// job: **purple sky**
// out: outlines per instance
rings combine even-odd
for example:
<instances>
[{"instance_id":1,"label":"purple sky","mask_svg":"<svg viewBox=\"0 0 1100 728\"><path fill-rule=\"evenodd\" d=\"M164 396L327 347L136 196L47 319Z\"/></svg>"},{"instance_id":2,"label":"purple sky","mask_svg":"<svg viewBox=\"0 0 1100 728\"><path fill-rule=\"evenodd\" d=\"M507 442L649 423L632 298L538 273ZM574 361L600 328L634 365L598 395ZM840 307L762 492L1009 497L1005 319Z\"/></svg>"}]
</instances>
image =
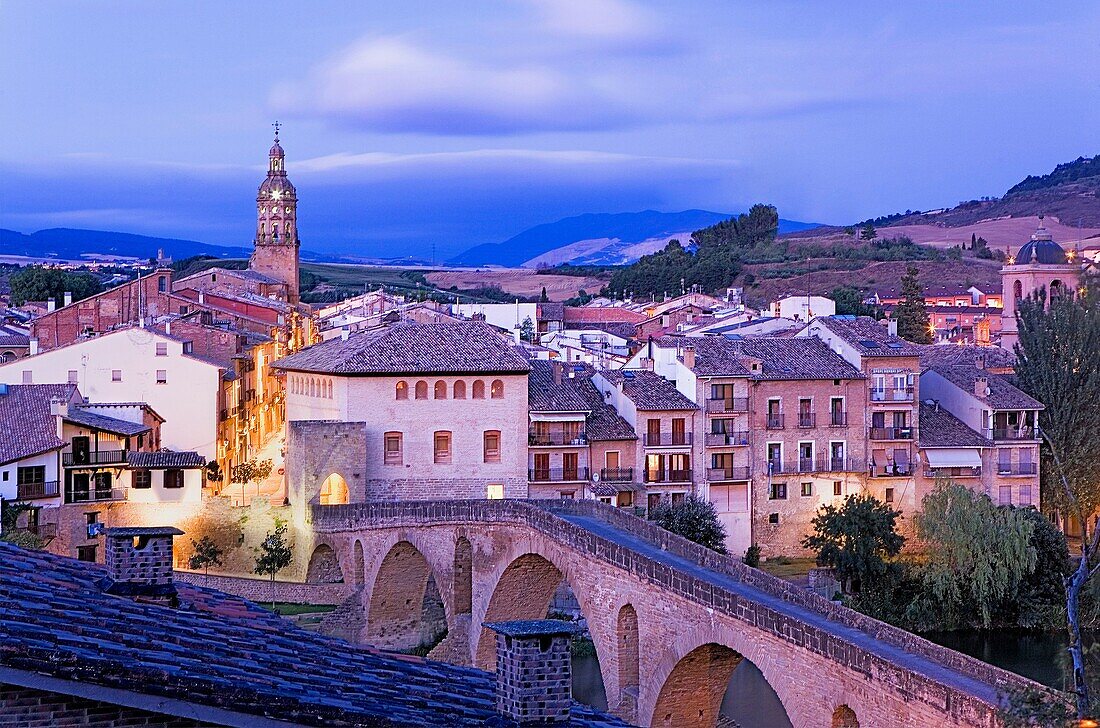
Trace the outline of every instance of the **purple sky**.
<instances>
[{"instance_id":1,"label":"purple sky","mask_svg":"<svg viewBox=\"0 0 1100 728\"><path fill-rule=\"evenodd\" d=\"M88 227L246 245L251 239L253 201L275 117L283 121L290 176L299 188L303 245L320 250L354 250L368 255L453 254L479 242L497 242L534 224L580 213L699 208L735 212L758 200L776 204L785 218L840 223L908 208L932 208L1002 191L1025 176L1100 149L1100 5L1094 2L1024 3L913 3L884 10L881 3L776 1L644 3L627 0L512 0L508 2L379 2L151 3L135 2L0 3L0 226L28 232L49 226Z\"/></svg>"}]
</instances>

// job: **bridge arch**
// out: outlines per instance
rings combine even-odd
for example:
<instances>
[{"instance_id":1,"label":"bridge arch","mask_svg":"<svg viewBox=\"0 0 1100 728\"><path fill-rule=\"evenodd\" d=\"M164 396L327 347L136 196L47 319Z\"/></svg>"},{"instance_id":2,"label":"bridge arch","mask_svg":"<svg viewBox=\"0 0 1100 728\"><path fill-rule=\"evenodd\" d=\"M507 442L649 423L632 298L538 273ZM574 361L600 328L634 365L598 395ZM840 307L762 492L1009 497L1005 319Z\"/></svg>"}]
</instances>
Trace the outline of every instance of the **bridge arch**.
<instances>
[{"instance_id":1,"label":"bridge arch","mask_svg":"<svg viewBox=\"0 0 1100 728\"><path fill-rule=\"evenodd\" d=\"M308 562L306 574L306 582L315 584L330 583L339 583L344 581L344 577L338 556L332 547L325 543L320 543L314 549Z\"/></svg>"},{"instance_id":2,"label":"bridge arch","mask_svg":"<svg viewBox=\"0 0 1100 728\"><path fill-rule=\"evenodd\" d=\"M433 568L419 548L409 541L402 539L390 546L381 560L373 578L366 612L367 620L365 639L367 643L394 650L411 650L425 644L433 644L446 629L446 610L439 592Z\"/></svg>"},{"instance_id":3,"label":"bridge arch","mask_svg":"<svg viewBox=\"0 0 1100 728\"><path fill-rule=\"evenodd\" d=\"M536 553L527 552L509 562L496 580L482 622L541 619L546 617L555 591L564 577L563 572L548 559ZM495 671L495 637L491 631L482 627L475 655L475 666L488 671Z\"/></svg>"}]
</instances>

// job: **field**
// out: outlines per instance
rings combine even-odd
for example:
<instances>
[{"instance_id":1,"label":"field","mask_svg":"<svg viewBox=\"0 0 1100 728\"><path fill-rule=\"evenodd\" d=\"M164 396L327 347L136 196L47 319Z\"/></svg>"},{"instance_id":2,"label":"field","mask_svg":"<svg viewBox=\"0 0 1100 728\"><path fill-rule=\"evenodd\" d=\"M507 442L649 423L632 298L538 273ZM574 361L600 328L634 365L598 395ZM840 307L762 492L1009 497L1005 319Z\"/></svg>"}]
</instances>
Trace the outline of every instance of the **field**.
<instances>
[{"instance_id":1,"label":"field","mask_svg":"<svg viewBox=\"0 0 1100 728\"><path fill-rule=\"evenodd\" d=\"M577 296L580 289L590 294L595 294L606 285L605 281L592 277L580 277L560 275L539 275L534 270L514 269L489 269L487 270L468 270L438 271L427 273L426 278L434 286L445 289L456 286L460 289L475 289L485 287L497 287L510 294L525 297L538 297L545 286L547 295L551 301L561 301Z\"/></svg>"}]
</instances>

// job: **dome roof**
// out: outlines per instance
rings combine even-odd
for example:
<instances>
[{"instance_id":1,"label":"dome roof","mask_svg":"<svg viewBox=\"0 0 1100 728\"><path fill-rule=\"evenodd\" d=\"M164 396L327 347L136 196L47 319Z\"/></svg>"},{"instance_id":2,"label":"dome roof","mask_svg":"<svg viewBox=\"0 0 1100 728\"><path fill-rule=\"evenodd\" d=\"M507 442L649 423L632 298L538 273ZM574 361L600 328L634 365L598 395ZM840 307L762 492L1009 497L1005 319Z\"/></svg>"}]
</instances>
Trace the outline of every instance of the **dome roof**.
<instances>
[{"instance_id":1,"label":"dome roof","mask_svg":"<svg viewBox=\"0 0 1100 728\"><path fill-rule=\"evenodd\" d=\"M276 138L274 143L269 152L269 157L273 157L284 158L284 152L279 142L278 138Z\"/></svg>"},{"instance_id":2,"label":"dome roof","mask_svg":"<svg viewBox=\"0 0 1100 728\"><path fill-rule=\"evenodd\" d=\"M285 175L270 175L260 184L259 191L261 195L277 190L283 193L281 197L289 197L294 198L296 191L294 186Z\"/></svg>"},{"instance_id":3,"label":"dome roof","mask_svg":"<svg viewBox=\"0 0 1100 728\"><path fill-rule=\"evenodd\" d=\"M1051 235L1042 224L1042 219L1040 215L1040 226L1032 236L1030 240L1022 246L1013 261L1015 265L1039 264L1062 265L1067 263L1067 257L1063 248L1053 240Z\"/></svg>"}]
</instances>

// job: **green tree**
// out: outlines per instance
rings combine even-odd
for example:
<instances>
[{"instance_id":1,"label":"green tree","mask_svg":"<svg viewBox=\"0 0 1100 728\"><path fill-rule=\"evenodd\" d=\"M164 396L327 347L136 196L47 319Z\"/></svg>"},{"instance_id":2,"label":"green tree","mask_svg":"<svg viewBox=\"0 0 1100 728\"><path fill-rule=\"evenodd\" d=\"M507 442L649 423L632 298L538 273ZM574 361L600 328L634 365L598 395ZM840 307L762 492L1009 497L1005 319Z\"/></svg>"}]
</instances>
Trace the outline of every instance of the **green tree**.
<instances>
[{"instance_id":1,"label":"green tree","mask_svg":"<svg viewBox=\"0 0 1100 728\"><path fill-rule=\"evenodd\" d=\"M190 569L194 570L203 569L208 576L210 566L218 566L222 565L222 551L209 535L202 537L198 542L192 540L193 553L189 559L188 563Z\"/></svg>"},{"instance_id":2,"label":"green tree","mask_svg":"<svg viewBox=\"0 0 1100 728\"><path fill-rule=\"evenodd\" d=\"M42 539L35 533L21 526L19 522L22 515L35 509L33 505L23 502L14 502L0 497L0 541L8 542L21 547L31 549L41 549L44 545Z\"/></svg>"},{"instance_id":3,"label":"green tree","mask_svg":"<svg viewBox=\"0 0 1100 728\"><path fill-rule=\"evenodd\" d=\"M1064 522L1072 518L1080 529L1079 558L1065 582L1067 624L1077 717L1084 719L1091 711L1090 694L1080 622L1082 592L1099 569L1100 528L1090 533L1089 522L1100 507L1100 449L1096 440L1096 422L1100 421L1100 304L1100 284L1094 276L1085 277L1076 295L1056 295L1048 302L1043 290L1019 302L1017 313L1018 333L1016 374L1021 388L1046 405L1038 417L1042 442L1042 498L1045 505L1057 512Z\"/></svg>"},{"instance_id":4,"label":"green tree","mask_svg":"<svg viewBox=\"0 0 1100 728\"><path fill-rule=\"evenodd\" d=\"M718 517L717 511L711 501L690 495L678 503L663 500L649 512L649 518L663 528L720 553L727 553L725 542L726 535L725 530Z\"/></svg>"},{"instance_id":5,"label":"green tree","mask_svg":"<svg viewBox=\"0 0 1100 728\"><path fill-rule=\"evenodd\" d=\"M39 266L29 266L10 276L9 283L12 304L18 306L22 305L29 301L43 301L53 297L60 306L65 292L71 293L74 303L104 290L102 284L97 277L87 271L66 271L58 268Z\"/></svg>"},{"instance_id":6,"label":"green tree","mask_svg":"<svg viewBox=\"0 0 1100 728\"><path fill-rule=\"evenodd\" d=\"M897 556L906 539L896 531L896 521L901 512L869 495L852 495L839 506L829 504L822 507L812 521L813 533L804 537L801 545L816 553L818 566L834 568L837 577L846 588L854 586L853 582L858 580L861 585L881 579L887 574L887 558Z\"/></svg>"},{"instance_id":7,"label":"green tree","mask_svg":"<svg viewBox=\"0 0 1100 728\"><path fill-rule=\"evenodd\" d=\"M906 275L901 278L901 292L902 296L892 315L897 322L898 336L911 342L925 344L932 343L933 337L930 328L930 321L922 289L917 278L918 270L914 265L908 265Z\"/></svg>"},{"instance_id":8,"label":"green tree","mask_svg":"<svg viewBox=\"0 0 1100 728\"><path fill-rule=\"evenodd\" d=\"M277 524L274 531L268 533L258 549L255 561L254 573L270 577L272 593L272 609L274 609L275 601L275 577L278 572L292 564L293 553L285 538L287 528L285 524Z\"/></svg>"},{"instance_id":9,"label":"green tree","mask_svg":"<svg viewBox=\"0 0 1100 728\"><path fill-rule=\"evenodd\" d=\"M876 318L881 318L881 312L875 305L864 304L864 295L861 290L850 286L839 286L834 288L829 296L836 303L836 313L840 315L870 316Z\"/></svg>"},{"instance_id":10,"label":"green tree","mask_svg":"<svg viewBox=\"0 0 1100 728\"><path fill-rule=\"evenodd\" d=\"M546 286L541 287L541 292L539 300L541 302L549 302L549 298L547 292Z\"/></svg>"},{"instance_id":11,"label":"green tree","mask_svg":"<svg viewBox=\"0 0 1100 728\"><path fill-rule=\"evenodd\" d=\"M257 496L259 496L259 484L272 474L273 464L270 459L258 460L245 460L233 467L231 473L231 482L241 485L243 502L245 495L244 491L246 485L254 482L257 486Z\"/></svg>"},{"instance_id":12,"label":"green tree","mask_svg":"<svg viewBox=\"0 0 1100 728\"><path fill-rule=\"evenodd\" d=\"M875 240L878 236L877 231L872 223L866 222L860 230L860 239L866 241Z\"/></svg>"},{"instance_id":13,"label":"green tree","mask_svg":"<svg viewBox=\"0 0 1100 728\"><path fill-rule=\"evenodd\" d=\"M918 537L927 544L925 551L927 559L921 570L926 597L930 599L942 626L965 626L974 610L983 629L992 626L996 611L1010 596L1015 595L1026 577L1036 569L1037 557L1032 541L1035 525L1021 510L998 507L989 497L949 480L943 480L922 500L922 509L914 518Z\"/></svg>"},{"instance_id":14,"label":"green tree","mask_svg":"<svg viewBox=\"0 0 1100 728\"><path fill-rule=\"evenodd\" d=\"M534 336L534 324L529 316L525 318L520 327L520 336L521 340L529 342L533 340Z\"/></svg>"}]
</instances>

